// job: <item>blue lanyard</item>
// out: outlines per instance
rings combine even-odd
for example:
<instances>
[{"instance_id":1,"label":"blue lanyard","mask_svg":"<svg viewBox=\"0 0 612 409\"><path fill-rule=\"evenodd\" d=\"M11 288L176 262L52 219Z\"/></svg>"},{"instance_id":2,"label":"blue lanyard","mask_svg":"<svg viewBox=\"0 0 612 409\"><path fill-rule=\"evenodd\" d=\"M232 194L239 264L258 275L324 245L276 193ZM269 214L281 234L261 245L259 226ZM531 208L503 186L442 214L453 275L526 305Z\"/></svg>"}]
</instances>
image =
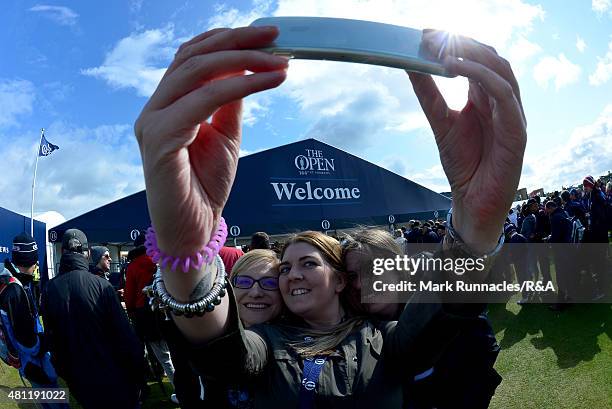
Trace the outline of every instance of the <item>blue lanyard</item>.
<instances>
[{"instance_id":1,"label":"blue lanyard","mask_svg":"<svg viewBox=\"0 0 612 409\"><path fill-rule=\"evenodd\" d=\"M315 391L319 377L326 361L326 357L318 357L316 358L307 358L304 362L304 375L301 383L299 403L300 401L299 409L311 409L313 406Z\"/></svg>"}]
</instances>

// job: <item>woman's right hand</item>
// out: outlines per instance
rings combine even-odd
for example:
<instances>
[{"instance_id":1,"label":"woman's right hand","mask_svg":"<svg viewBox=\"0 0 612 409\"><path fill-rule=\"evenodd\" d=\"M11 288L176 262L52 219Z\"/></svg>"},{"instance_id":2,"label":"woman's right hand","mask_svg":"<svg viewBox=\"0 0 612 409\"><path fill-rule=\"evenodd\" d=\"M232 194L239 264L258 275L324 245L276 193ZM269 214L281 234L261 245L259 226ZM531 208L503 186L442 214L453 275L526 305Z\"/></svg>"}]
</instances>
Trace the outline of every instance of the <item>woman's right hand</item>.
<instances>
[{"instance_id":1,"label":"woman's right hand","mask_svg":"<svg viewBox=\"0 0 612 409\"><path fill-rule=\"evenodd\" d=\"M265 47L279 35L276 27L247 27L235 29L216 29L199 35L182 45L158 86L136 121L135 131L142 157L148 206L152 223L156 231L158 246L166 254L182 257L194 254L208 243L232 188L237 166L241 137L241 119L242 97L280 85L286 78L287 60L255 49ZM254 72L247 76L245 71Z\"/></svg>"}]
</instances>

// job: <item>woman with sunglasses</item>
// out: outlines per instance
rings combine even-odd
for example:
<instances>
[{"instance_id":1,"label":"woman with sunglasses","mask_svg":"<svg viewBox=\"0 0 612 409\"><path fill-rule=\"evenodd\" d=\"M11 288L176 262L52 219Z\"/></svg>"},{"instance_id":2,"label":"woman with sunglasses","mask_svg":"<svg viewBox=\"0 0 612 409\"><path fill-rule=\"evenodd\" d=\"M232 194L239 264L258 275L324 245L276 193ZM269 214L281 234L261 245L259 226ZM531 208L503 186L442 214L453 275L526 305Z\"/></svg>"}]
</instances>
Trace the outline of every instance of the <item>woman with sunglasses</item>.
<instances>
[{"instance_id":1,"label":"woman with sunglasses","mask_svg":"<svg viewBox=\"0 0 612 409\"><path fill-rule=\"evenodd\" d=\"M245 328L246 327L271 321L280 315L283 309L283 302L279 291L278 266L279 262L276 253L271 250L256 249L248 252L239 258L232 270L231 282L238 307L238 313Z\"/></svg>"},{"instance_id":2,"label":"woman with sunglasses","mask_svg":"<svg viewBox=\"0 0 612 409\"><path fill-rule=\"evenodd\" d=\"M183 44L134 126L142 157L149 211L154 229L149 235L148 250L161 263L162 273L156 279L157 298L169 311L188 343L193 365L210 376L249 379L254 387L256 408L311 406L342 408L400 407L402 400L402 381L407 366L420 352L418 348L422 332L433 320L452 330L461 328L461 319L445 313L438 305L409 303L397 322L378 324L349 318L341 298L347 280L334 265L341 265L341 246L318 235L307 243L291 243L283 253L279 287L288 309L297 317L295 329L273 324L258 325L246 331L242 325L231 287L225 288L225 274L222 262L215 254L226 236L226 227L220 218L235 178L240 146L242 97L279 86L286 79L287 59L260 52L279 35L276 27L248 27L235 29L216 29L202 34ZM445 240L445 256L455 258L473 258L496 254L505 217L518 185L526 140L526 126L517 82L508 63L491 48L466 37L454 36L452 47L447 47L440 32L428 31L423 34L423 46L442 56L445 68L451 73L469 78L468 103L462 111L450 110L431 76L409 73L412 85L432 128L453 196L453 226L458 234ZM319 337L297 338L300 333L320 333ZM481 276L472 278L481 281L489 271L484 269Z\"/></svg>"},{"instance_id":3,"label":"woman with sunglasses","mask_svg":"<svg viewBox=\"0 0 612 409\"><path fill-rule=\"evenodd\" d=\"M284 306L279 290L278 267L279 261L275 252L271 250L255 249L246 253L237 260L232 269L230 280L238 309L238 314L244 327L248 328L254 325L266 323L277 319L283 310ZM208 379L205 386L205 396L204 405L214 407L224 407L248 409L253 407L253 391L248 382L244 382L239 376L222 380Z\"/></svg>"}]
</instances>

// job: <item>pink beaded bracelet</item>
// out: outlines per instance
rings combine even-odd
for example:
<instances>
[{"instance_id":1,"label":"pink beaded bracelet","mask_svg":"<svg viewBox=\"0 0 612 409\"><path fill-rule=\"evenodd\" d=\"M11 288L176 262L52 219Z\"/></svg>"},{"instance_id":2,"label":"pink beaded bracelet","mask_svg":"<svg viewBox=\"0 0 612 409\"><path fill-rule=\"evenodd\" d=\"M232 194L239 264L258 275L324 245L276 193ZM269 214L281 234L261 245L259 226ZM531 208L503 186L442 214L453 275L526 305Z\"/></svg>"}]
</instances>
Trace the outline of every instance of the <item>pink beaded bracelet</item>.
<instances>
[{"instance_id":1,"label":"pink beaded bracelet","mask_svg":"<svg viewBox=\"0 0 612 409\"><path fill-rule=\"evenodd\" d=\"M180 257L171 256L164 253L158 248L155 232L152 226L148 228L145 237L145 242L146 254L151 257L153 263L160 263L160 268L164 268L169 264L171 270L175 272L180 265L185 274L192 267L199 270L204 263L208 264L212 263L219 251L226 241L227 235L227 226L223 217L220 218L218 229L207 245L193 255L192 256Z\"/></svg>"}]
</instances>

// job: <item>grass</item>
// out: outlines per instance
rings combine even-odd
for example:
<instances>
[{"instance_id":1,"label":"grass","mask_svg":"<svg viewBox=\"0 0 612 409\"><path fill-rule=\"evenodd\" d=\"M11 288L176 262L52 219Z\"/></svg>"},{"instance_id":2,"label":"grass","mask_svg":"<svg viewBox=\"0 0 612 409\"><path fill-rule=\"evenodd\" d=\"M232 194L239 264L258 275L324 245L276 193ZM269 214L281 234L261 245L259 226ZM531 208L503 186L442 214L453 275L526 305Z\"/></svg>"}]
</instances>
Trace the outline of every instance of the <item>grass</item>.
<instances>
[{"instance_id":1,"label":"grass","mask_svg":"<svg viewBox=\"0 0 612 409\"><path fill-rule=\"evenodd\" d=\"M490 405L494 409L514 409L548 408L563 409L583 408L594 409L612 409L612 304L590 304L576 305L561 313L550 312L544 305L518 306L515 302L519 297L515 296L506 304L490 305L490 316L498 341L502 348L495 367L503 378ZM177 407L168 400L173 387L165 378L165 394L157 383L150 383L151 392L142 409L167 409ZM23 386L15 370L0 362L0 391L13 387ZM23 408L34 408L34 405L8 403L0 397L0 407L4 409ZM79 405L70 405L78 409Z\"/></svg>"},{"instance_id":2,"label":"grass","mask_svg":"<svg viewBox=\"0 0 612 409\"><path fill-rule=\"evenodd\" d=\"M5 409L38 409L37 405L22 403L18 404L10 401L6 397L9 388L22 387L24 386L20 378L16 369L7 366L4 362L0 361L0 390L3 396L0 396L0 408ZM157 382L149 382L150 393L147 399L143 404L142 409L172 409L179 407L170 401L170 395L173 391L173 387L167 378L163 378L164 391ZM71 409L82 409L75 399L70 397L70 405ZM60 380L60 387L66 387L66 385ZM29 387L29 383L26 379L26 383Z\"/></svg>"},{"instance_id":3,"label":"grass","mask_svg":"<svg viewBox=\"0 0 612 409\"><path fill-rule=\"evenodd\" d=\"M545 305L517 306L515 297L506 305L490 305L490 316L498 341L502 348L496 364L496 368L504 380L498 388L490 406L495 409L530 408L571 408L612 409L612 306L608 304L588 304L576 305L560 313L548 310Z\"/></svg>"}]
</instances>

